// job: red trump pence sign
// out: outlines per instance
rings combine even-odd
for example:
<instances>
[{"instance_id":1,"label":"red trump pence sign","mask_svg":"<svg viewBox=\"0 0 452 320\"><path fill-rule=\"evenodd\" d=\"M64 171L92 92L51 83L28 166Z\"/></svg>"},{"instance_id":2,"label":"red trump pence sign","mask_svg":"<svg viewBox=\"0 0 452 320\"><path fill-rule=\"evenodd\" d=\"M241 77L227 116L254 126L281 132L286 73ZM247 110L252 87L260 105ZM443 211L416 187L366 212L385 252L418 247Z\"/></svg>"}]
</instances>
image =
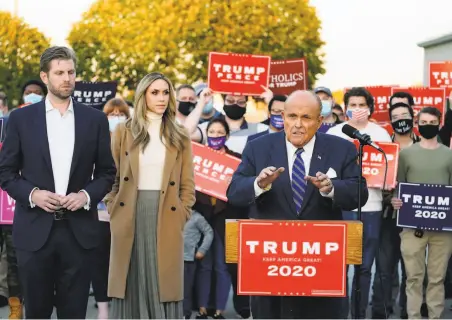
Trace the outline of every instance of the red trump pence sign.
<instances>
[{"instance_id":1,"label":"red trump pence sign","mask_svg":"<svg viewBox=\"0 0 452 320\"><path fill-rule=\"evenodd\" d=\"M244 54L224 53L210 52L209 56L208 75L208 82L209 88L215 92L226 94L243 95L261 95L264 91L263 87L268 87L271 56Z\"/></svg>"},{"instance_id":2,"label":"red trump pence sign","mask_svg":"<svg viewBox=\"0 0 452 320\"><path fill-rule=\"evenodd\" d=\"M367 186L373 188L378 188L382 189L384 187L395 188L396 184L397 171L398 167L398 161L399 145L396 143L392 143L374 142L385 152L388 162L388 166L387 170L386 181L384 179L385 177L386 162L382 153L369 146L364 146L363 153L363 168L362 175L366 178ZM359 150L359 143L357 140L353 140L355 145ZM383 187L384 180L385 183Z\"/></svg>"},{"instance_id":3,"label":"red trump pence sign","mask_svg":"<svg viewBox=\"0 0 452 320\"><path fill-rule=\"evenodd\" d=\"M441 112L442 116L441 124L443 125L444 121L446 101L445 88L414 87L408 87L404 88L400 87L393 87L392 90L392 94L399 92L405 92L409 93L413 96L415 105L414 110L415 117L421 109L428 106L437 108Z\"/></svg>"},{"instance_id":4,"label":"red trump pence sign","mask_svg":"<svg viewBox=\"0 0 452 320\"><path fill-rule=\"evenodd\" d=\"M429 87L434 88L446 88L446 96L449 96L452 91L452 61L433 61L429 63Z\"/></svg>"},{"instance_id":5,"label":"red trump pence sign","mask_svg":"<svg viewBox=\"0 0 452 320\"><path fill-rule=\"evenodd\" d=\"M271 61L270 74L270 81L269 88L274 94L283 95L288 95L297 90L307 90L307 63L305 58L301 58L299 59L282 60L276 61Z\"/></svg>"},{"instance_id":6,"label":"red trump pence sign","mask_svg":"<svg viewBox=\"0 0 452 320\"><path fill-rule=\"evenodd\" d=\"M297 221L244 220L239 222L238 295L299 296L311 296L342 297L346 295L346 248L347 224L343 222Z\"/></svg>"},{"instance_id":7,"label":"red trump pence sign","mask_svg":"<svg viewBox=\"0 0 452 320\"><path fill-rule=\"evenodd\" d=\"M198 143L192 142L193 162L195 186L196 190L224 201L227 201L226 192L227 189L234 173L240 163L240 159L234 157L214 150Z\"/></svg>"}]
</instances>

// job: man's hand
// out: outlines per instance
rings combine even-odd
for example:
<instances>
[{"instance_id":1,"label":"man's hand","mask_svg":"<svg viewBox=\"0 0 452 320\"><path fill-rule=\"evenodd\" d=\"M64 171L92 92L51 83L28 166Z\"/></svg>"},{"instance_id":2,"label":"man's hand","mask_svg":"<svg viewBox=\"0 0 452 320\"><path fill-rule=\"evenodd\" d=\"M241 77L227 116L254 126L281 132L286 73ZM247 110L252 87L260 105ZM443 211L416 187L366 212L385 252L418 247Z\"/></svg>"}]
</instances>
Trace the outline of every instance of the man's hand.
<instances>
[{"instance_id":1,"label":"man's hand","mask_svg":"<svg viewBox=\"0 0 452 320\"><path fill-rule=\"evenodd\" d=\"M67 210L74 211L78 210L84 206L85 206L88 200L84 192L80 192L78 193L72 193L62 198L60 202L61 206L67 209Z\"/></svg>"},{"instance_id":2,"label":"man's hand","mask_svg":"<svg viewBox=\"0 0 452 320\"><path fill-rule=\"evenodd\" d=\"M274 180L278 178L281 173L285 171L283 167L278 168L278 169L274 167L267 167L262 170L257 178L257 185L262 189L264 189L268 187Z\"/></svg>"},{"instance_id":3,"label":"man's hand","mask_svg":"<svg viewBox=\"0 0 452 320\"><path fill-rule=\"evenodd\" d=\"M403 203L401 199L397 198L396 199L395 197L391 199L391 204L395 210L399 210L402 207Z\"/></svg>"},{"instance_id":4,"label":"man's hand","mask_svg":"<svg viewBox=\"0 0 452 320\"><path fill-rule=\"evenodd\" d=\"M206 88L201 91L199 101L198 99L198 104L204 106L211 100L209 99L213 99L213 93L211 89L210 88Z\"/></svg>"},{"instance_id":5,"label":"man's hand","mask_svg":"<svg viewBox=\"0 0 452 320\"><path fill-rule=\"evenodd\" d=\"M36 189L38 190L34 190L31 196L31 200L33 204L46 211L47 212L54 212L60 208L62 196L59 195L45 190L40 190Z\"/></svg>"},{"instance_id":6,"label":"man's hand","mask_svg":"<svg viewBox=\"0 0 452 320\"><path fill-rule=\"evenodd\" d=\"M199 252L196 252L195 258L199 260L203 259L204 258L204 254L198 251Z\"/></svg>"},{"instance_id":7,"label":"man's hand","mask_svg":"<svg viewBox=\"0 0 452 320\"><path fill-rule=\"evenodd\" d=\"M265 91L260 95L260 98L264 99L265 103L268 104L269 104L270 100L272 99L274 95L272 91L268 88L262 85L261 84L261 88Z\"/></svg>"},{"instance_id":8,"label":"man's hand","mask_svg":"<svg viewBox=\"0 0 452 320\"><path fill-rule=\"evenodd\" d=\"M327 175L321 172L317 172L315 177L309 176L305 176L305 180L310 182L315 185L314 186L318 188L320 192L327 194L328 194L332 191L333 187L333 185L331 181Z\"/></svg>"}]
</instances>

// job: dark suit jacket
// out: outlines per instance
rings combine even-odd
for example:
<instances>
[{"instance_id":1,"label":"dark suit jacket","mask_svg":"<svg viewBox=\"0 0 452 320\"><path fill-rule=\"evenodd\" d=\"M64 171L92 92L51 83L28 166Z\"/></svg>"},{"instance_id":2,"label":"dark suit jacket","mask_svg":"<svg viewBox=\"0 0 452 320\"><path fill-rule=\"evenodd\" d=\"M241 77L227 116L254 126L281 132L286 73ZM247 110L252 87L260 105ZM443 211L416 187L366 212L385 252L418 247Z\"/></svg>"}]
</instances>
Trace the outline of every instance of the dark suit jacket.
<instances>
[{"instance_id":1,"label":"dark suit jacket","mask_svg":"<svg viewBox=\"0 0 452 320\"><path fill-rule=\"evenodd\" d=\"M261 132L248 136L247 143L253 140L266 135L270 133L269 130L266 130Z\"/></svg>"},{"instance_id":2,"label":"dark suit jacket","mask_svg":"<svg viewBox=\"0 0 452 320\"><path fill-rule=\"evenodd\" d=\"M45 101L12 111L9 117L5 137L0 155L0 187L8 193L16 202L13 230L13 240L16 247L23 250L34 251L38 250L45 244L54 222L53 215L37 207L30 208L29 197L31 192L36 186L40 189L55 192L55 188L47 134ZM75 136L75 142L67 193L78 192L82 189L86 190L90 197L92 208L88 211L82 209L67 214L70 227L81 246L87 249L95 247L98 242L98 226L97 205L111 189L115 176L116 171L110 148L110 137L108 121L105 114L93 108L74 102Z\"/></svg>"},{"instance_id":3,"label":"dark suit jacket","mask_svg":"<svg viewBox=\"0 0 452 320\"><path fill-rule=\"evenodd\" d=\"M301 215L297 216L288 169L285 132L279 132L261 137L248 143L242 155L242 161L234 175L227 191L227 196L231 204L241 206L250 206L250 218L261 219L290 220L300 219L307 220L342 220L341 210L355 210L358 206L358 179L360 172L357 162L357 149L351 142L341 138L317 132L309 173L312 177L319 171L326 173L331 168L336 171L337 178L331 180L334 186L334 199L323 197L318 190L312 183L308 183L301 209ZM269 166L284 167L285 171L274 181L271 189L255 199L254 182L261 170ZM366 183L364 179L361 192L363 206L369 197Z\"/></svg>"}]
</instances>

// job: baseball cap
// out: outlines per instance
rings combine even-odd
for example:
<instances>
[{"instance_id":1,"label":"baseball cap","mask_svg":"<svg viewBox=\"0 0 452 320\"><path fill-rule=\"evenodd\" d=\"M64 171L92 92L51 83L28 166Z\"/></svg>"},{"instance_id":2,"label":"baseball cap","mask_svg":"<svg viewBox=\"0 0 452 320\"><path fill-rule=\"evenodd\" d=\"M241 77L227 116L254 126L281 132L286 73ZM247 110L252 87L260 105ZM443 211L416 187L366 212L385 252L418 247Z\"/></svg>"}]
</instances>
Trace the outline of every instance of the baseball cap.
<instances>
[{"instance_id":1,"label":"baseball cap","mask_svg":"<svg viewBox=\"0 0 452 320\"><path fill-rule=\"evenodd\" d=\"M199 84L195 86L195 90L196 96L199 96L202 91L203 90L209 86L205 83L200 83L202 84Z\"/></svg>"},{"instance_id":2,"label":"baseball cap","mask_svg":"<svg viewBox=\"0 0 452 320\"><path fill-rule=\"evenodd\" d=\"M330 89L326 87L318 87L314 89L314 93L324 92L325 93L329 96L332 97L332 93Z\"/></svg>"}]
</instances>

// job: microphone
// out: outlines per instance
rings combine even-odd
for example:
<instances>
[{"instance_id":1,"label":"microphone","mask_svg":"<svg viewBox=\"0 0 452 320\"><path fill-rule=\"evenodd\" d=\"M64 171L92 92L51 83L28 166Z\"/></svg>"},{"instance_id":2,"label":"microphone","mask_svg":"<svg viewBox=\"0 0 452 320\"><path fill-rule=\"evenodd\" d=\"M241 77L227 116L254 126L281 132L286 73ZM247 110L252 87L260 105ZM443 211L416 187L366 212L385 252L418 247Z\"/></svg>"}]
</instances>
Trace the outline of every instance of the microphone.
<instances>
[{"instance_id":1,"label":"microphone","mask_svg":"<svg viewBox=\"0 0 452 320\"><path fill-rule=\"evenodd\" d=\"M342 129L342 132L349 137L353 139L357 139L360 143L364 145L368 145L376 149L381 152L383 152L383 151L377 144L373 143L369 135L360 133L356 128L348 124L345 124Z\"/></svg>"}]
</instances>

